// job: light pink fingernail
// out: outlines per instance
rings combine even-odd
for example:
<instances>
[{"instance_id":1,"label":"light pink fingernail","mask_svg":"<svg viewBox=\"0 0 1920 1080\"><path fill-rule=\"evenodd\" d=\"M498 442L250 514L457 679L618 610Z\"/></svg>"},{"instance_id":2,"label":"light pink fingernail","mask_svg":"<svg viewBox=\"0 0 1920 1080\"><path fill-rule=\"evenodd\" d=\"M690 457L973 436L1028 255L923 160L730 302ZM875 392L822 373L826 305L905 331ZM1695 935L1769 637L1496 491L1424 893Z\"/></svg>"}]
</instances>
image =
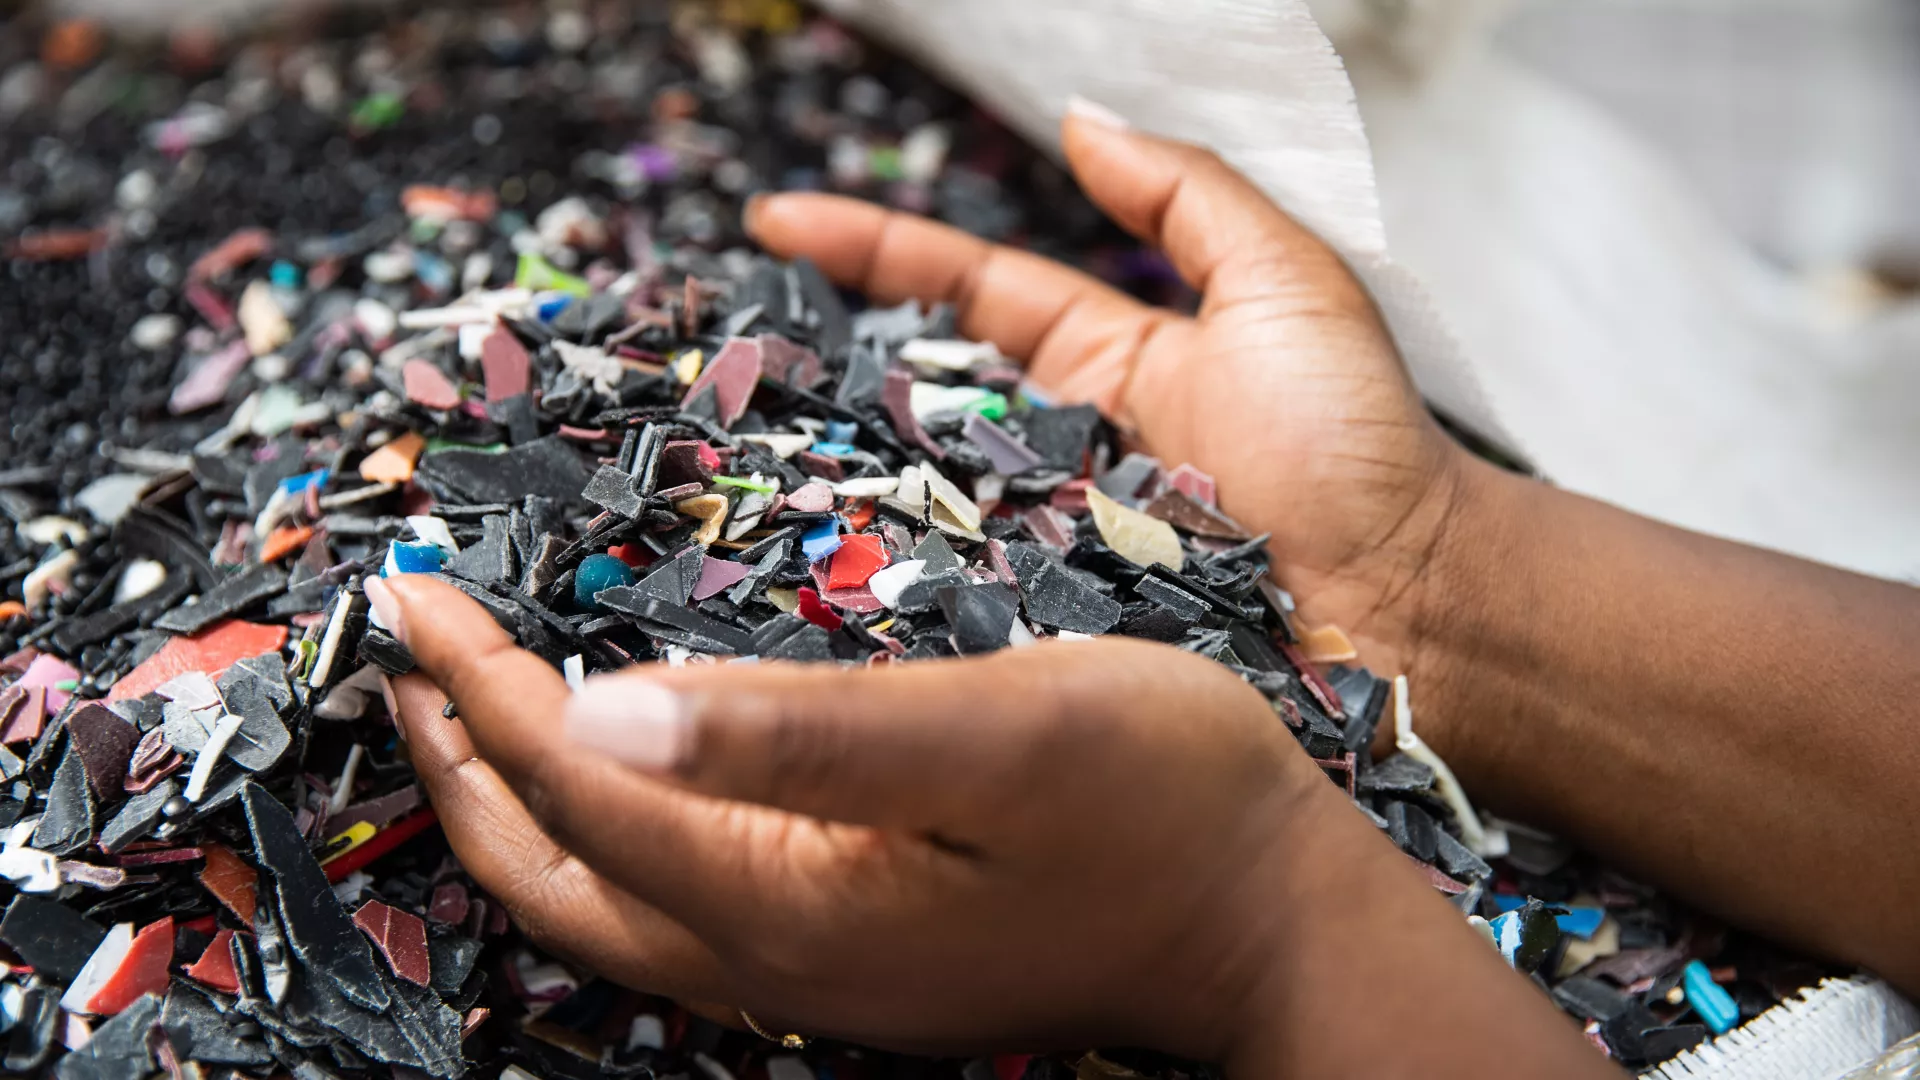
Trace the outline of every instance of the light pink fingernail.
<instances>
[{"instance_id":1,"label":"light pink fingernail","mask_svg":"<svg viewBox=\"0 0 1920 1080\"><path fill-rule=\"evenodd\" d=\"M627 675L591 678L568 700L564 713L564 729L569 739L583 748L601 752L629 766L650 771L668 771L681 763L691 748L692 724L682 698L653 682Z\"/></svg>"},{"instance_id":2,"label":"light pink fingernail","mask_svg":"<svg viewBox=\"0 0 1920 1080\"><path fill-rule=\"evenodd\" d=\"M1110 108L1082 96L1075 94L1068 99L1066 110L1068 114L1108 129L1119 131L1129 130L1131 126L1125 118Z\"/></svg>"},{"instance_id":3,"label":"light pink fingernail","mask_svg":"<svg viewBox=\"0 0 1920 1080\"><path fill-rule=\"evenodd\" d=\"M376 623L388 631L395 639L405 643L406 639L404 622L400 606L390 587L383 579L375 576L363 579L363 588L372 608Z\"/></svg>"}]
</instances>

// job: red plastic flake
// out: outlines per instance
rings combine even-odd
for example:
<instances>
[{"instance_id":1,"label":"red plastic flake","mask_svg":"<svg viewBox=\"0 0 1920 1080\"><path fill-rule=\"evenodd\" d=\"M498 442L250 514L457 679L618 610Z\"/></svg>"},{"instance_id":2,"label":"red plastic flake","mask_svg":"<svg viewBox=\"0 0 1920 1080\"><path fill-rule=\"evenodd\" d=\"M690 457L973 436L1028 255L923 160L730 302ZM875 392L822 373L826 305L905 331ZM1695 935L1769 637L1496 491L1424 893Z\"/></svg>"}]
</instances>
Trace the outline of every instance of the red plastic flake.
<instances>
[{"instance_id":1,"label":"red plastic flake","mask_svg":"<svg viewBox=\"0 0 1920 1080\"><path fill-rule=\"evenodd\" d=\"M859 532L867 528L871 523L877 511L876 503L870 499L862 499L850 506L846 513L846 519L849 531Z\"/></svg>"},{"instance_id":2,"label":"red plastic flake","mask_svg":"<svg viewBox=\"0 0 1920 1080\"><path fill-rule=\"evenodd\" d=\"M1273 642L1300 674L1303 683L1332 719L1338 722L1345 720L1343 705L1337 693L1314 666L1310 664L1297 646L1276 635Z\"/></svg>"},{"instance_id":3,"label":"red plastic flake","mask_svg":"<svg viewBox=\"0 0 1920 1080\"><path fill-rule=\"evenodd\" d=\"M323 863L323 869L329 882L338 883L352 873L391 851L436 823L438 818L430 807L400 820L382 830L365 843Z\"/></svg>"},{"instance_id":4,"label":"red plastic flake","mask_svg":"<svg viewBox=\"0 0 1920 1080\"><path fill-rule=\"evenodd\" d=\"M204 284L192 283L183 290L183 298L217 334L225 334L237 325L232 307L216 292ZM239 343L244 350L244 341Z\"/></svg>"},{"instance_id":5,"label":"red plastic flake","mask_svg":"<svg viewBox=\"0 0 1920 1080\"><path fill-rule=\"evenodd\" d=\"M714 388L717 422L724 427L732 427L744 413L761 376L763 367L763 347L757 340L732 337L707 364L689 388L684 400L691 402L708 388Z\"/></svg>"},{"instance_id":6,"label":"red plastic flake","mask_svg":"<svg viewBox=\"0 0 1920 1080\"><path fill-rule=\"evenodd\" d=\"M140 697L183 673L198 670L216 679L238 660L278 650L285 646L288 635L287 627L256 624L238 620L224 620L195 635L172 639L156 653L131 671L114 685L106 700L110 702Z\"/></svg>"},{"instance_id":7,"label":"red plastic flake","mask_svg":"<svg viewBox=\"0 0 1920 1080\"><path fill-rule=\"evenodd\" d=\"M24 235L8 243L5 251L7 258L27 261L62 261L83 258L104 245L109 237L104 229L48 229Z\"/></svg>"},{"instance_id":8,"label":"red plastic flake","mask_svg":"<svg viewBox=\"0 0 1920 1080\"><path fill-rule=\"evenodd\" d=\"M1066 481L1054 489L1048 503L1054 508L1069 514L1078 515L1087 513L1090 509L1086 493L1088 488L1092 486L1092 480L1082 478Z\"/></svg>"},{"instance_id":9,"label":"red plastic flake","mask_svg":"<svg viewBox=\"0 0 1920 1080\"><path fill-rule=\"evenodd\" d=\"M46 714L46 690L42 687L29 688L15 685L0 693L0 744L8 745L35 740L40 736Z\"/></svg>"},{"instance_id":10,"label":"red plastic flake","mask_svg":"<svg viewBox=\"0 0 1920 1080\"><path fill-rule=\"evenodd\" d=\"M270 534L263 542L258 561L265 563L273 562L285 557L304 547L314 537L315 529L310 526L283 526Z\"/></svg>"},{"instance_id":11,"label":"red plastic flake","mask_svg":"<svg viewBox=\"0 0 1920 1080\"><path fill-rule=\"evenodd\" d=\"M1074 522L1052 506L1042 504L1028 508L1022 518L1028 529L1039 542L1060 551L1064 551L1072 546Z\"/></svg>"},{"instance_id":12,"label":"red plastic flake","mask_svg":"<svg viewBox=\"0 0 1920 1080\"><path fill-rule=\"evenodd\" d=\"M238 267L262 257L271 250L274 238L271 232L259 227L238 230L194 261L187 273L188 283L197 283L220 277Z\"/></svg>"},{"instance_id":13,"label":"red plastic flake","mask_svg":"<svg viewBox=\"0 0 1920 1080\"><path fill-rule=\"evenodd\" d=\"M1217 506L1217 486L1213 477L1184 462L1167 475L1167 484L1205 506L1212 507Z\"/></svg>"},{"instance_id":14,"label":"red plastic flake","mask_svg":"<svg viewBox=\"0 0 1920 1080\"><path fill-rule=\"evenodd\" d=\"M910 371L896 369L886 372L882 392L882 401L897 435L902 442L926 450L937 462L946 458L945 450L927 433L913 413L911 406L911 391L914 380Z\"/></svg>"},{"instance_id":15,"label":"red plastic flake","mask_svg":"<svg viewBox=\"0 0 1920 1080\"><path fill-rule=\"evenodd\" d=\"M843 623L843 618L826 605L814 589L802 586L798 591L797 614L808 621L830 632L839 629Z\"/></svg>"},{"instance_id":16,"label":"red plastic flake","mask_svg":"<svg viewBox=\"0 0 1920 1080\"><path fill-rule=\"evenodd\" d=\"M158 865L194 861L204 857L203 849L196 847L182 847L127 851L112 857L116 865L124 867Z\"/></svg>"},{"instance_id":17,"label":"red plastic flake","mask_svg":"<svg viewBox=\"0 0 1920 1080\"><path fill-rule=\"evenodd\" d=\"M481 360L486 391L486 398L489 403L496 403L518 395L528 393L530 388L530 357L525 348L511 332L503 327L498 327L483 340Z\"/></svg>"},{"instance_id":18,"label":"red plastic flake","mask_svg":"<svg viewBox=\"0 0 1920 1080\"><path fill-rule=\"evenodd\" d=\"M402 375L405 393L410 401L425 408L444 411L457 408L460 404L460 397L457 389L442 371L429 361L417 358L406 362L402 369Z\"/></svg>"},{"instance_id":19,"label":"red plastic flake","mask_svg":"<svg viewBox=\"0 0 1920 1080\"><path fill-rule=\"evenodd\" d=\"M807 389L820 380L824 373L824 367L820 358L814 351L797 345L778 335L764 334L754 339L761 345L763 361L763 377L782 384Z\"/></svg>"},{"instance_id":20,"label":"red plastic flake","mask_svg":"<svg viewBox=\"0 0 1920 1080\"><path fill-rule=\"evenodd\" d=\"M654 553L643 545L632 543L623 543L609 548L607 552L633 568L643 568L652 564L656 557Z\"/></svg>"},{"instance_id":21,"label":"red plastic flake","mask_svg":"<svg viewBox=\"0 0 1920 1080\"><path fill-rule=\"evenodd\" d=\"M1419 868L1432 887L1446 895L1458 895L1466 891L1469 886L1454 879L1436 867L1408 856L1409 861Z\"/></svg>"},{"instance_id":22,"label":"red plastic flake","mask_svg":"<svg viewBox=\"0 0 1920 1080\"><path fill-rule=\"evenodd\" d=\"M210 843L203 845L206 864L199 876L202 885L224 906L245 924L252 926L256 907L257 872L226 847Z\"/></svg>"},{"instance_id":23,"label":"red plastic flake","mask_svg":"<svg viewBox=\"0 0 1920 1080\"><path fill-rule=\"evenodd\" d=\"M225 993L236 995L239 991L239 978L232 959L231 943L236 933L233 929L220 929L197 961L183 970L188 976Z\"/></svg>"},{"instance_id":24,"label":"red plastic flake","mask_svg":"<svg viewBox=\"0 0 1920 1080\"><path fill-rule=\"evenodd\" d=\"M373 942L386 959L396 976L420 986L427 986L431 977L424 922L418 917L376 900L364 904L355 915L354 922Z\"/></svg>"},{"instance_id":25,"label":"red plastic flake","mask_svg":"<svg viewBox=\"0 0 1920 1080\"><path fill-rule=\"evenodd\" d=\"M890 560L878 537L866 533L843 536L841 545L830 557L828 587L833 590L857 588L865 585L874 573L888 565Z\"/></svg>"},{"instance_id":26,"label":"red plastic flake","mask_svg":"<svg viewBox=\"0 0 1920 1080\"><path fill-rule=\"evenodd\" d=\"M162 993L167 986L174 943L174 925L172 917L168 916L139 930L119 967L87 1002L84 1011L97 1016L115 1015L148 993Z\"/></svg>"}]
</instances>

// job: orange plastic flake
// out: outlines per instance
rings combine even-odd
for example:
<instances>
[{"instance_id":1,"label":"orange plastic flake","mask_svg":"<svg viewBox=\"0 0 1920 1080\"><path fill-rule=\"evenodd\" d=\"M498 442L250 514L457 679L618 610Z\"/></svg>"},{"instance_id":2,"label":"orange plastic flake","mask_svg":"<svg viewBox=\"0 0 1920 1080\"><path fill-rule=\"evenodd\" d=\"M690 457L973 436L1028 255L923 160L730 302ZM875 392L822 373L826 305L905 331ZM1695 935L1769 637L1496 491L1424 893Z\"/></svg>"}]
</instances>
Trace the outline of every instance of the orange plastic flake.
<instances>
[{"instance_id":1,"label":"orange plastic flake","mask_svg":"<svg viewBox=\"0 0 1920 1080\"><path fill-rule=\"evenodd\" d=\"M212 843L203 843L202 848L206 864L199 876L202 885L223 905L245 924L252 925L255 911L257 880L257 872L226 847Z\"/></svg>"},{"instance_id":2,"label":"orange plastic flake","mask_svg":"<svg viewBox=\"0 0 1920 1080\"><path fill-rule=\"evenodd\" d=\"M451 188L426 185L412 185L404 189L401 197L402 207L409 217L433 219L443 221L461 219L484 222L492 219L497 209L497 200L491 192L479 192L469 193Z\"/></svg>"},{"instance_id":3,"label":"orange plastic flake","mask_svg":"<svg viewBox=\"0 0 1920 1080\"><path fill-rule=\"evenodd\" d=\"M378 483L406 483L414 474L416 463L427 445L424 437L409 430L368 455L359 465L359 473L363 480Z\"/></svg>"},{"instance_id":4,"label":"orange plastic flake","mask_svg":"<svg viewBox=\"0 0 1920 1080\"><path fill-rule=\"evenodd\" d=\"M258 561L264 563L273 562L299 550L313 537L315 530L310 526L284 526L271 533L263 542Z\"/></svg>"},{"instance_id":5,"label":"orange plastic flake","mask_svg":"<svg viewBox=\"0 0 1920 1080\"><path fill-rule=\"evenodd\" d=\"M1337 625L1328 624L1323 626L1306 630L1300 634L1300 648L1308 661L1318 664L1340 663L1358 659L1358 651L1349 638Z\"/></svg>"},{"instance_id":6,"label":"orange plastic flake","mask_svg":"<svg viewBox=\"0 0 1920 1080\"><path fill-rule=\"evenodd\" d=\"M28 613L27 607L20 601L9 600L0 603L0 622L4 622L17 617L25 617Z\"/></svg>"},{"instance_id":7,"label":"orange plastic flake","mask_svg":"<svg viewBox=\"0 0 1920 1080\"><path fill-rule=\"evenodd\" d=\"M49 29L43 41L41 55L45 63L54 68L72 70L87 66L98 56L102 45L102 31L97 23L85 19L61 20Z\"/></svg>"},{"instance_id":8,"label":"orange plastic flake","mask_svg":"<svg viewBox=\"0 0 1920 1080\"><path fill-rule=\"evenodd\" d=\"M23 235L8 244L6 251L8 257L29 261L61 261L83 258L105 244L108 235L101 229L53 229Z\"/></svg>"}]
</instances>

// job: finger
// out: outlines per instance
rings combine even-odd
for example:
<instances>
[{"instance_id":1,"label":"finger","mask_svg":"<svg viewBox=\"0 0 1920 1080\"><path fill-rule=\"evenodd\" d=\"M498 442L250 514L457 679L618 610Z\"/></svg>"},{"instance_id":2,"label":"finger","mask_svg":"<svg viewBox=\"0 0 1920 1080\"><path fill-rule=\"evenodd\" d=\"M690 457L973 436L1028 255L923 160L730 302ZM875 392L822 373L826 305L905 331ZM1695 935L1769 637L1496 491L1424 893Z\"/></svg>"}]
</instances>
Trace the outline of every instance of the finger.
<instances>
[{"instance_id":1,"label":"finger","mask_svg":"<svg viewBox=\"0 0 1920 1080\"><path fill-rule=\"evenodd\" d=\"M637 989L670 996L713 994L725 985L722 967L707 948L680 924L608 883L546 835L500 777L476 752L460 720L444 717L445 696L426 678L415 674L391 681L391 697L417 774L435 808L448 841L470 878L506 906L515 924L544 949L585 964Z\"/></svg>"},{"instance_id":2,"label":"finger","mask_svg":"<svg viewBox=\"0 0 1920 1080\"><path fill-rule=\"evenodd\" d=\"M785 258L809 257L833 280L863 292L882 305L909 299L954 304L960 332L971 338L990 342L1009 356L1026 360L1034 380L1052 389L1070 388L1076 400L1099 401L1108 386L1123 380L1133 352L1153 327L1179 317L1147 306L1085 274L1036 255L987 242L955 228L850 198L805 193L758 197L749 208L747 227L770 252Z\"/></svg>"},{"instance_id":3,"label":"finger","mask_svg":"<svg viewBox=\"0 0 1920 1080\"><path fill-rule=\"evenodd\" d=\"M953 846L976 848L997 836L997 807L1047 786L1090 725L1108 725L1140 702L1125 672L1157 658L1142 657L1140 644L1119 642L1051 643L976 659L864 668L786 665L625 672L591 679L568 705L566 730L577 742L646 771L670 777L698 792L836 821L931 834Z\"/></svg>"},{"instance_id":4,"label":"finger","mask_svg":"<svg viewBox=\"0 0 1920 1080\"><path fill-rule=\"evenodd\" d=\"M453 702L475 749L506 783L543 832L613 884L660 910L712 945L711 929L753 924L762 918L763 897L783 892L791 859L814 856L832 845L815 827L794 829L776 812L703 798L645 776L566 740L559 723L569 692L560 675L539 658L520 649L477 603L450 585L410 573L368 584L368 594L385 623L399 630L420 668ZM755 860L742 855L768 848L780 857Z\"/></svg>"},{"instance_id":5,"label":"finger","mask_svg":"<svg viewBox=\"0 0 1920 1080\"><path fill-rule=\"evenodd\" d=\"M1286 214L1252 183L1208 149L1135 131L1101 108L1080 101L1071 106L1063 126L1063 149L1086 194L1126 229L1165 252L1183 279L1206 297L1201 315L1247 300L1286 300L1297 305L1369 308L1365 293L1330 248Z\"/></svg>"}]
</instances>

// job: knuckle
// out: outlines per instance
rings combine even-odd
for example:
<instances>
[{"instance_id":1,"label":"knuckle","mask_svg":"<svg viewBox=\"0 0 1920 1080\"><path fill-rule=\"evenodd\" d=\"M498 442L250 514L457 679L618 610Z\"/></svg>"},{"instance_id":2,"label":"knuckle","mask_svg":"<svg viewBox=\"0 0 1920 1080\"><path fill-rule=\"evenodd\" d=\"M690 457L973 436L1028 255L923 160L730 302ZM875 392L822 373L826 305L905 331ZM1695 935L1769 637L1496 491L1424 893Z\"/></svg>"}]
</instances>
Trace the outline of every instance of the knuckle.
<instances>
[{"instance_id":1,"label":"knuckle","mask_svg":"<svg viewBox=\"0 0 1920 1080\"><path fill-rule=\"evenodd\" d=\"M823 719L809 710L793 705L784 705L772 711L766 723L763 752L769 784L776 792L797 794L821 791L830 788L838 778L850 750L843 725Z\"/></svg>"}]
</instances>

